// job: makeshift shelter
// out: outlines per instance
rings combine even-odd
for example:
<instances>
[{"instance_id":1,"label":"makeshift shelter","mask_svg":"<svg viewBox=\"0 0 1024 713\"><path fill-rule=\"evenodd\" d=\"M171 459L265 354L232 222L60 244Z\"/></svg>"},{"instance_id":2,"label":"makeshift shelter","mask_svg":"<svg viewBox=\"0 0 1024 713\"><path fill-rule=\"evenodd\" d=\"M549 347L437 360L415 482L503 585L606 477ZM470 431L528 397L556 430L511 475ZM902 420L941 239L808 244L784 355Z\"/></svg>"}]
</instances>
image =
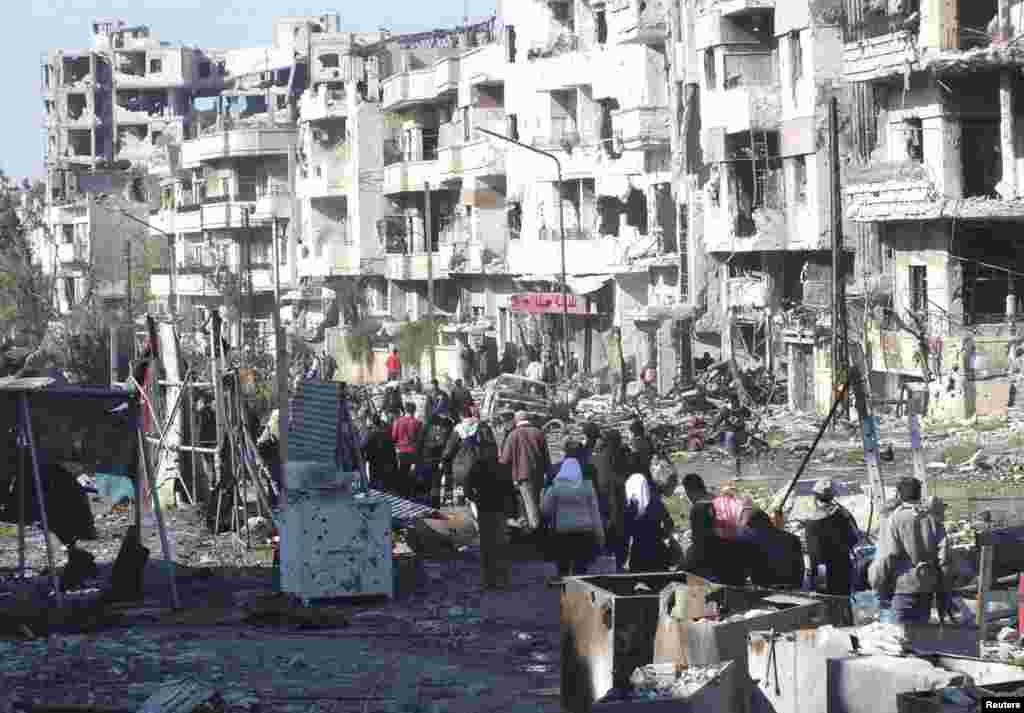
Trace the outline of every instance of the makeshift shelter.
<instances>
[{"instance_id":1,"label":"makeshift shelter","mask_svg":"<svg viewBox=\"0 0 1024 713\"><path fill-rule=\"evenodd\" d=\"M0 438L0 463L17 464L7 472L17 472L17 501L19 537L19 571L24 575L26 514L25 506L29 477L38 499L41 524L44 530L50 531L41 471L46 463L76 462L96 470L116 469L129 475L136 483L137 502L141 504L142 481L139 477L140 465L152 502L165 559L167 563L173 606L178 608L178 599L167 535L146 449L140 449L142 434L140 429L138 396L135 392L105 387L58 385L53 378L0 378L0 434L17 433L17 439ZM63 603L50 540L46 537L48 566L54 583L58 605Z\"/></svg>"}]
</instances>

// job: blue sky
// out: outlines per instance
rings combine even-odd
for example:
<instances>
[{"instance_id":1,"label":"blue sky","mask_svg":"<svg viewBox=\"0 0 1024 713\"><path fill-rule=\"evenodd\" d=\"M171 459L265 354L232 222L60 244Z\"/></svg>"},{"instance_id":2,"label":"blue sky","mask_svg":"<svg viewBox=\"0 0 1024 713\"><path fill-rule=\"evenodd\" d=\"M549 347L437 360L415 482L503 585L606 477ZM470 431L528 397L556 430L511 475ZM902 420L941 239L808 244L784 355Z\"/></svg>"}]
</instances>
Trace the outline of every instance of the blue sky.
<instances>
[{"instance_id":1,"label":"blue sky","mask_svg":"<svg viewBox=\"0 0 1024 713\"><path fill-rule=\"evenodd\" d=\"M452 27L460 24L467 7L470 18L486 18L495 12L496 0L388 0L381 2L358 0L327 0L323 4L272 0L141 0L9 0L4 7L4 20L8 29L4 43L0 43L0 58L7 72L9 93L0 114L0 170L11 177L41 177L44 140L40 72L41 56L49 49L71 49L91 47L93 19L122 19L130 25L147 25L163 40L220 49L270 45L273 17L291 15L315 15L333 11L340 14L342 31L374 31L382 26L396 33Z\"/></svg>"}]
</instances>

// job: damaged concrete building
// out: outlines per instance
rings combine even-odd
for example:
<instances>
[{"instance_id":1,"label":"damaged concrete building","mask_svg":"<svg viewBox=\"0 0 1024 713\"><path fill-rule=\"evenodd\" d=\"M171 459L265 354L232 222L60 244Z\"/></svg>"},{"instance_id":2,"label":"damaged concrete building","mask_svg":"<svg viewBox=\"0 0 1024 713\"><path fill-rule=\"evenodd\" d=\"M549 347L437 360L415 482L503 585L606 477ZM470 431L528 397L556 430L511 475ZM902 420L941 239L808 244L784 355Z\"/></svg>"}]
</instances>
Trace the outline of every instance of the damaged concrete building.
<instances>
[{"instance_id":1,"label":"damaged concrete building","mask_svg":"<svg viewBox=\"0 0 1024 713\"><path fill-rule=\"evenodd\" d=\"M838 3L780 2L685 2L681 21L692 37L686 68L687 102L699 105L701 161L688 160L692 178L690 250L703 259L705 268L695 274L702 315L695 327L697 339L721 347L722 358L735 356L742 365L760 364L788 378L790 407L810 411L829 399L830 379L820 369L822 348L813 331L830 307L833 232L831 212L828 116L831 98L841 90L842 60L841 8Z\"/></svg>"},{"instance_id":2,"label":"damaged concrete building","mask_svg":"<svg viewBox=\"0 0 1024 713\"><path fill-rule=\"evenodd\" d=\"M1020 118L1024 113L1024 85L1019 75L1023 55L1016 42L1024 30L1024 3L1004 0L975 3L848 3L843 64L847 81L866 88L878 121L868 128L877 138L869 161L848 167L846 182L847 217L879 231L878 273L866 290L871 296L867 344L875 391L892 398L916 382L929 385L931 413L948 416L1005 415L1010 389L1007 373L1023 316L1017 296L1024 287L1024 250L1018 234L1024 217L1024 159Z\"/></svg>"}]
</instances>

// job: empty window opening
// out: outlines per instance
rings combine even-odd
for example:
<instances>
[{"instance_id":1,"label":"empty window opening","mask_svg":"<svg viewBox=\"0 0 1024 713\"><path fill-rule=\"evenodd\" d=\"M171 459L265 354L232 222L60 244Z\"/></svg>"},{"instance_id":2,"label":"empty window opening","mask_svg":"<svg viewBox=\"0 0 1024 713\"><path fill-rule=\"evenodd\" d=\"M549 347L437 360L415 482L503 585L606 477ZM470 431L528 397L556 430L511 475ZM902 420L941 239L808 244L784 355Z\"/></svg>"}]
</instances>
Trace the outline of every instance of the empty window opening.
<instances>
[{"instance_id":1,"label":"empty window opening","mask_svg":"<svg viewBox=\"0 0 1024 713\"><path fill-rule=\"evenodd\" d=\"M923 314L927 312L928 300L927 267L923 266L914 265L909 267L909 302L910 310L917 314Z\"/></svg>"},{"instance_id":2,"label":"empty window opening","mask_svg":"<svg viewBox=\"0 0 1024 713\"><path fill-rule=\"evenodd\" d=\"M167 97L165 92L160 90L126 90L117 92L116 102L118 106L128 111L141 113L151 116L159 116L163 114L167 105Z\"/></svg>"},{"instance_id":3,"label":"empty window opening","mask_svg":"<svg viewBox=\"0 0 1024 713\"><path fill-rule=\"evenodd\" d=\"M602 45L606 43L607 39L608 30L606 18L606 14L604 10L597 10L595 17L595 31L597 43Z\"/></svg>"},{"instance_id":4,"label":"empty window opening","mask_svg":"<svg viewBox=\"0 0 1024 713\"><path fill-rule=\"evenodd\" d=\"M64 244L69 244L73 243L74 239L74 224L62 224L62 235Z\"/></svg>"},{"instance_id":5,"label":"empty window opening","mask_svg":"<svg viewBox=\"0 0 1024 713\"><path fill-rule=\"evenodd\" d=\"M64 280L64 293L66 304L70 307L76 304L77 301L76 296L76 291L75 278L71 277L66 277Z\"/></svg>"},{"instance_id":6,"label":"empty window opening","mask_svg":"<svg viewBox=\"0 0 1024 713\"><path fill-rule=\"evenodd\" d=\"M959 16L959 49L966 50L978 47L988 46L994 38L999 36L997 0L982 0L974 2L960 2L956 4L956 10ZM957 49L952 46L945 49Z\"/></svg>"},{"instance_id":7,"label":"empty window opening","mask_svg":"<svg viewBox=\"0 0 1024 713\"><path fill-rule=\"evenodd\" d=\"M791 88L794 101L796 100L799 80L803 77L803 52L800 32L797 30L790 32L789 39L789 56Z\"/></svg>"},{"instance_id":8,"label":"empty window opening","mask_svg":"<svg viewBox=\"0 0 1024 713\"><path fill-rule=\"evenodd\" d=\"M723 88L728 89L746 86L771 86L775 80L775 62L771 51L749 51L747 52L737 52L726 54L723 59Z\"/></svg>"},{"instance_id":9,"label":"empty window opening","mask_svg":"<svg viewBox=\"0 0 1024 713\"><path fill-rule=\"evenodd\" d=\"M140 77L145 76L146 72L146 56L144 52L123 52L117 54L117 71L126 75Z\"/></svg>"},{"instance_id":10,"label":"empty window opening","mask_svg":"<svg viewBox=\"0 0 1024 713\"><path fill-rule=\"evenodd\" d=\"M995 197L996 193L996 186L1002 179L1002 165L1000 149L1000 131L998 119L971 119L961 122L961 138L960 142L963 188L965 197L979 196L984 197Z\"/></svg>"},{"instance_id":11,"label":"empty window opening","mask_svg":"<svg viewBox=\"0 0 1024 713\"><path fill-rule=\"evenodd\" d=\"M67 94L67 110L68 118L72 120L77 120L82 118L87 108L87 97L83 94Z\"/></svg>"},{"instance_id":12,"label":"empty window opening","mask_svg":"<svg viewBox=\"0 0 1024 713\"><path fill-rule=\"evenodd\" d=\"M551 139L553 144L562 145L572 145L579 142L578 129L578 103L577 90L572 90L558 90L550 92L551 100Z\"/></svg>"},{"instance_id":13,"label":"empty window opening","mask_svg":"<svg viewBox=\"0 0 1024 713\"><path fill-rule=\"evenodd\" d=\"M567 1L558 0L550 5L554 21L562 25L567 32L574 32L574 24L571 4Z\"/></svg>"},{"instance_id":14,"label":"empty window opening","mask_svg":"<svg viewBox=\"0 0 1024 713\"><path fill-rule=\"evenodd\" d=\"M151 58L149 61L149 74L158 74L163 72L162 58Z\"/></svg>"},{"instance_id":15,"label":"empty window opening","mask_svg":"<svg viewBox=\"0 0 1024 713\"><path fill-rule=\"evenodd\" d=\"M212 66L210 61L206 60L202 60L199 64L198 72L201 79L209 78L211 76L211 72Z\"/></svg>"},{"instance_id":16,"label":"empty window opening","mask_svg":"<svg viewBox=\"0 0 1024 713\"><path fill-rule=\"evenodd\" d=\"M781 162L778 156L778 136L777 132L755 131L727 136L726 145L727 155L730 161L728 165L729 189L735 208L734 230L737 236L752 236L756 230L753 211L765 209L779 210L783 208L783 192L781 184Z\"/></svg>"},{"instance_id":17,"label":"empty window opening","mask_svg":"<svg viewBox=\"0 0 1024 713\"><path fill-rule=\"evenodd\" d=\"M483 109L500 109L504 107L504 87L501 85L480 85L474 89L475 105Z\"/></svg>"},{"instance_id":18,"label":"empty window opening","mask_svg":"<svg viewBox=\"0 0 1024 713\"><path fill-rule=\"evenodd\" d=\"M714 48L707 48L704 52L704 61L705 89L708 91L715 91L717 83L717 75L716 60Z\"/></svg>"},{"instance_id":19,"label":"empty window opening","mask_svg":"<svg viewBox=\"0 0 1024 713\"><path fill-rule=\"evenodd\" d=\"M600 140L605 153L609 157L614 159L618 158L622 154L617 149L614 138L614 130L612 114L620 108L618 101L614 99L598 99L600 107Z\"/></svg>"},{"instance_id":20,"label":"empty window opening","mask_svg":"<svg viewBox=\"0 0 1024 713\"><path fill-rule=\"evenodd\" d=\"M597 199L596 209L598 214L598 227L599 235L619 237L620 216L624 209L622 202L617 197L603 196L599 196Z\"/></svg>"},{"instance_id":21,"label":"empty window opening","mask_svg":"<svg viewBox=\"0 0 1024 713\"><path fill-rule=\"evenodd\" d=\"M89 77L91 72L90 57L88 55L77 57L65 57L63 62L64 78L64 83L68 85L77 83Z\"/></svg>"},{"instance_id":22,"label":"empty window opening","mask_svg":"<svg viewBox=\"0 0 1024 713\"><path fill-rule=\"evenodd\" d=\"M322 69L336 69L340 68L340 58L338 53L326 53L320 55L318 58Z\"/></svg>"},{"instance_id":23,"label":"empty window opening","mask_svg":"<svg viewBox=\"0 0 1024 713\"><path fill-rule=\"evenodd\" d=\"M73 130L68 132L70 155L77 156L91 156L92 152L91 141L91 132L88 130Z\"/></svg>"},{"instance_id":24,"label":"empty window opening","mask_svg":"<svg viewBox=\"0 0 1024 713\"><path fill-rule=\"evenodd\" d=\"M803 204L807 202L807 171L806 158L803 154L792 158L793 170L793 176L794 196L797 202Z\"/></svg>"},{"instance_id":25,"label":"empty window opening","mask_svg":"<svg viewBox=\"0 0 1024 713\"><path fill-rule=\"evenodd\" d=\"M676 252L676 216L677 212L672 194L671 183L661 183L654 186L654 203L657 225L659 229L659 247L662 253L671 253Z\"/></svg>"},{"instance_id":26,"label":"empty window opening","mask_svg":"<svg viewBox=\"0 0 1024 713\"><path fill-rule=\"evenodd\" d=\"M1018 233L1013 223L994 223L958 226L951 251L960 258L956 266L961 275L960 284L953 296L954 303L959 299L963 309L963 321L966 325L1005 324L1007 296L1011 290L1018 300L1024 293L1024 277L997 268L1002 267L1019 273L1022 264ZM1019 316L1021 309L1018 302L1017 311Z\"/></svg>"},{"instance_id":27,"label":"empty window opening","mask_svg":"<svg viewBox=\"0 0 1024 713\"><path fill-rule=\"evenodd\" d=\"M912 117L903 120L903 140L906 156L906 160L917 162L923 161L923 128L921 118Z\"/></svg>"},{"instance_id":28,"label":"empty window opening","mask_svg":"<svg viewBox=\"0 0 1024 713\"><path fill-rule=\"evenodd\" d=\"M323 148L336 148L345 142L347 137L347 117L335 117L318 123L312 131L313 139Z\"/></svg>"},{"instance_id":29,"label":"empty window opening","mask_svg":"<svg viewBox=\"0 0 1024 713\"><path fill-rule=\"evenodd\" d=\"M583 239L591 237L591 232L597 219L597 197L595 193L595 179L580 179L562 183L560 194L556 188L555 197L561 199L565 211L566 239ZM556 223L548 226L550 237L557 239L559 235ZM554 207L556 220L560 206L557 202Z\"/></svg>"},{"instance_id":30,"label":"empty window opening","mask_svg":"<svg viewBox=\"0 0 1024 713\"><path fill-rule=\"evenodd\" d=\"M628 226L635 227L641 235L646 235L648 231L648 209L646 196L643 191L633 188L629 194L626 203L626 222Z\"/></svg>"}]
</instances>

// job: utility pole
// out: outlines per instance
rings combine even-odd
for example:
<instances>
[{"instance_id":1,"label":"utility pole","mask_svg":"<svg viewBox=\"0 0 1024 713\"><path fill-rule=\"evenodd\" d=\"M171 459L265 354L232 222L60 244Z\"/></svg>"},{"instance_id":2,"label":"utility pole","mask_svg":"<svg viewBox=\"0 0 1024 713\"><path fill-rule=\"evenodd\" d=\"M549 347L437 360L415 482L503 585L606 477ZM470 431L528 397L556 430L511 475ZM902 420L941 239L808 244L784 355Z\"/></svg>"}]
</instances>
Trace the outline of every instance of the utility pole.
<instances>
[{"instance_id":1,"label":"utility pole","mask_svg":"<svg viewBox=\"0 0 1024 713\"><path fill-rule=\"evenodd\" d=\"M287 462L288 433L289 381L287 353L284 332L281 320L281 280L280 267L281 261L280 232L280 219L275 216L272 223L272 249L274 292L274 301L272 319L275 341L275 352L277 387L277 406L279 414L279 447L282 472Z\"/></svg>"},{"instance_id":2,"label":"utility pole","mask_svg":"<svg viewBox=\"0 0 1024 713\"><path fill-rule=\"evenodd\" d=\"M252 258L253 242L253 231L251 227L251 210L247 208L243 210L243 220L247 233L246 265L247 309L249 326L248 333L245 343L249 348L250 358L255 354L255 336L256 332L254 291L253 280L253 262Z\"/></svg>"},{"instance_id":3,"label":"utility pole","mask_svg":"<svg viewBox=\"0 0 1024 713\"><path fill-rule=\"evenodd\" d=\"M830 101L829 116L829 132L831 195L830 205L832 222L832 274L833 286L831 298L832 314L832 387L833 399L837 393L839 385L846 383L848 365L847 354L847 332L844 281L842 273L843 221L841 173L839 142L838 99L834 97ZM847 398L844 409L848 418L849 402Z\"/></svg>"},{"instance_id":4,"label":"utility pole","mask_svg":"<svg viewBox=\"0 0 1024 713\"><path fill-rule=\"evenodd\" d=\"M431 339L429 347L430 372L431 380L436 379L436 336L433 331L434 321L434 284L432 255L433 251L432 219L431 210L431 187L429 182L424 183L424 220L427 257L427 271L428 303L427 307L428 321L431 331Z\"/></svg>"},{"instance_id":5,"label":"utility pole","mask_svg":"<svg viewBox=\"0 0 1024 713\"><path fill-rule=\"evenodd\" d=\"M125 241L123 248L126 265L126 285L127 311L128 317L130 322L134 323L133 300L132 259L132 248L130 239Z\"/></svg>"}]
</instances>

